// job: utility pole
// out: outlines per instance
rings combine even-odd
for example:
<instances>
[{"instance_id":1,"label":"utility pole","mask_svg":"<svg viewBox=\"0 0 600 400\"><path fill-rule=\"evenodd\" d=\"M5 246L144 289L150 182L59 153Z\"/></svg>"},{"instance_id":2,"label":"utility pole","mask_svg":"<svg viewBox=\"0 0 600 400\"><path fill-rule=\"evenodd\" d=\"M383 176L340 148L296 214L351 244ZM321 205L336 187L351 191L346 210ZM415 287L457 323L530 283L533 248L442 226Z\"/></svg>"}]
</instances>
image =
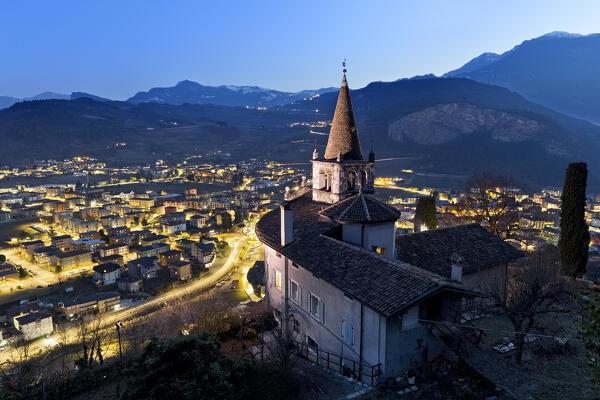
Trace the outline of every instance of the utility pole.
<instances>
[{"instance_id":1,"label":"utility pole","mask_svg":"<svg viewBox=\"0 0 600 400\"><path fill-rule=\"evenodd\" d=\"M120 360L120 369L118 382L117 387L117 396L121 397L120 396L120 385L122 373L123 363L122 349L121 340L120 329L122 326L122 322L117 320L116 325L116 329L118 337L119 348Z\"/></svg>"}]
</instances>

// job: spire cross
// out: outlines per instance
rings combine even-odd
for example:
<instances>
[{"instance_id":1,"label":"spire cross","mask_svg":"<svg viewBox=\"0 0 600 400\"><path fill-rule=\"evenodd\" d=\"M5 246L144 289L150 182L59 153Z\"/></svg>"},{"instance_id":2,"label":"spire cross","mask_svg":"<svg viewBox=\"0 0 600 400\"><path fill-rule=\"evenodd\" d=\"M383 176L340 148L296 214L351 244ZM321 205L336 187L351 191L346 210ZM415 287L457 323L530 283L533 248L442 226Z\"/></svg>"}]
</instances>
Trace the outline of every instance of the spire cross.
<instances>
[{"instance_id":1,"label":"spire cross","mask_svg":"<svg viewBox=\"0 0 600 400\"><path fill-rule=\"evenodd\" d=\"M347 71L346 67L346 63L347 59L345 58L344 58L342 63L343 69L343 71L344 75Z\"/></svg>"}]
</instances>

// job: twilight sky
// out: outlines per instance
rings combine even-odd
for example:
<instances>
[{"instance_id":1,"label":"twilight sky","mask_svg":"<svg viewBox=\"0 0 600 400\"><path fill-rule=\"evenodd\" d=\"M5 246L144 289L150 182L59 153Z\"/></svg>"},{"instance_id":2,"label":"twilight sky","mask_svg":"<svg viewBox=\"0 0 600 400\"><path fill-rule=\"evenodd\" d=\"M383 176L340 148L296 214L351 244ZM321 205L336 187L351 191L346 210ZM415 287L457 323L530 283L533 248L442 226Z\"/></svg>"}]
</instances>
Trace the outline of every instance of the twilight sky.
<instances>
[{"instance_id":1,"label":"twilight sky","mask_svg":"<svg viewBox=\"0 0 600 400\"><path fill-rule=\"evenodd\" d=\"M347 57L350 87L358 88L376 80L388 81L425 73L443 74L485 51L502 52L525 40L556 30L587 34L600 31L600 2L581 0L575 2L545 0L461 1L305 0L238 0L189 1L179 0L89 0L19 0L0 2L0 94L19 97L30 96L46 91L64 93L83 91L115 99L125 99L138 91L160 86L170 86L185 78L209 85L255 85L289 91L339 85L341 59Z\"/></svg>"}]
</instances>

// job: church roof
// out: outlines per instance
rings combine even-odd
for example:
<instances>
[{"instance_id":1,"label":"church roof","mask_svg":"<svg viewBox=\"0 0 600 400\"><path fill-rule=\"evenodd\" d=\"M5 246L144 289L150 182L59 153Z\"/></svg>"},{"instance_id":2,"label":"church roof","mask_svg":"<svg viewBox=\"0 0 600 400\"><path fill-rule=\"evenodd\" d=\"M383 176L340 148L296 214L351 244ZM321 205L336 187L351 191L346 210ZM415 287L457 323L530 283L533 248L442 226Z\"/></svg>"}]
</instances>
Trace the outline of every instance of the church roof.
<instances>
[{"instance_id":1,"label":"church roof","mask_svg":"<svg viewBox=\"0 0 600 400\"><path fill-rule=\"evenodd\" d=\"M327 204L312 201L311 193L309 192L289 202L288 206L293 210L293 221L294 241L282 248L280 238L280 209L275 209L264 215L256 225L256 232L260 240L271 248L287 257L309 271L316 277L324 280L349 296L356 299L376 311L386 316L396 315L425 297L445 288L455 287L462 291L462 286L454 284L440 276L406 263L391 259L332 237L340 224L319 213Z\"/></svg>"},{"instance_id":2,"label":"church roof","mask_svg":"<svg viewBox=\"0 0 600 400\"><path fill-rule=\"evenodd\" d=\"M451 271L450 257L454 252L464 259L463 269L464 274L515 260L523 255L521 252L508 243L497 237L479 224L466 224L398 236L396 240L397 259L449 278Z\"/></svg>"},{"instance_id":3,"label":"church roof","mask_svg":"<svg viewBox=\"0 0 600 400\"><path fill-rule=\"evenodd\" d=\"M394 208L372 197L365 194L362 191L328 207L321 211L321 214L340 222L379 223L397 221L400 217L400 212Z\"/></svg>"},{"instance_id":4,"label":"church roof","mask_svg":"<svg viewBox=\"0 0 600 400\"><path fill-rule=\"evenodd\" d=\"M361 147L357 129L349 90L345 74L344 74L340 90L325 152L324 158L327 160L337 159L339 153L342 160L363 160Z\"/></svg>"}]
</instances>

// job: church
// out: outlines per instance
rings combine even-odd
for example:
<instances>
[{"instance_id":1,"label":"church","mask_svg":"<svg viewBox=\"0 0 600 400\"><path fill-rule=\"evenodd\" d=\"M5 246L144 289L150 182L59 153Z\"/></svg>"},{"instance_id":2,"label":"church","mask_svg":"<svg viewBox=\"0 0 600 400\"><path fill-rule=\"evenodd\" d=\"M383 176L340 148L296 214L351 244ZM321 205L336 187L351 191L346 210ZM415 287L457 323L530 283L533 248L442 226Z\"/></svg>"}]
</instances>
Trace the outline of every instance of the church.
<instances>
[{"instance_id":1,"label":"church","mask_svg":"<svg viewBox=\"0 0 600 400\"><path fill-rule=\"evenodd\" d=\"M444 343L428 329L427 321L448 321L471 292L462 283L462 259L451 259L448 274L437 273L431 268L423 268L398 259L395 225L400 216L399 211L373 197L374 187L375 157L372 150L366 160L363 156L345 70L325 152L321 156L315 147L312 157L312 187L304 185L294 193L287 193L280 207L265 214L256 225L257 236L265 246L265 268L266 300L273 309L283 333L315 354L325 353L338 355L346 366L351 364L353 378L369 382L375 369L379 377L398 377L421 366L425 358L433 358L445 350Z\"/></svg>"}]
</instances>

